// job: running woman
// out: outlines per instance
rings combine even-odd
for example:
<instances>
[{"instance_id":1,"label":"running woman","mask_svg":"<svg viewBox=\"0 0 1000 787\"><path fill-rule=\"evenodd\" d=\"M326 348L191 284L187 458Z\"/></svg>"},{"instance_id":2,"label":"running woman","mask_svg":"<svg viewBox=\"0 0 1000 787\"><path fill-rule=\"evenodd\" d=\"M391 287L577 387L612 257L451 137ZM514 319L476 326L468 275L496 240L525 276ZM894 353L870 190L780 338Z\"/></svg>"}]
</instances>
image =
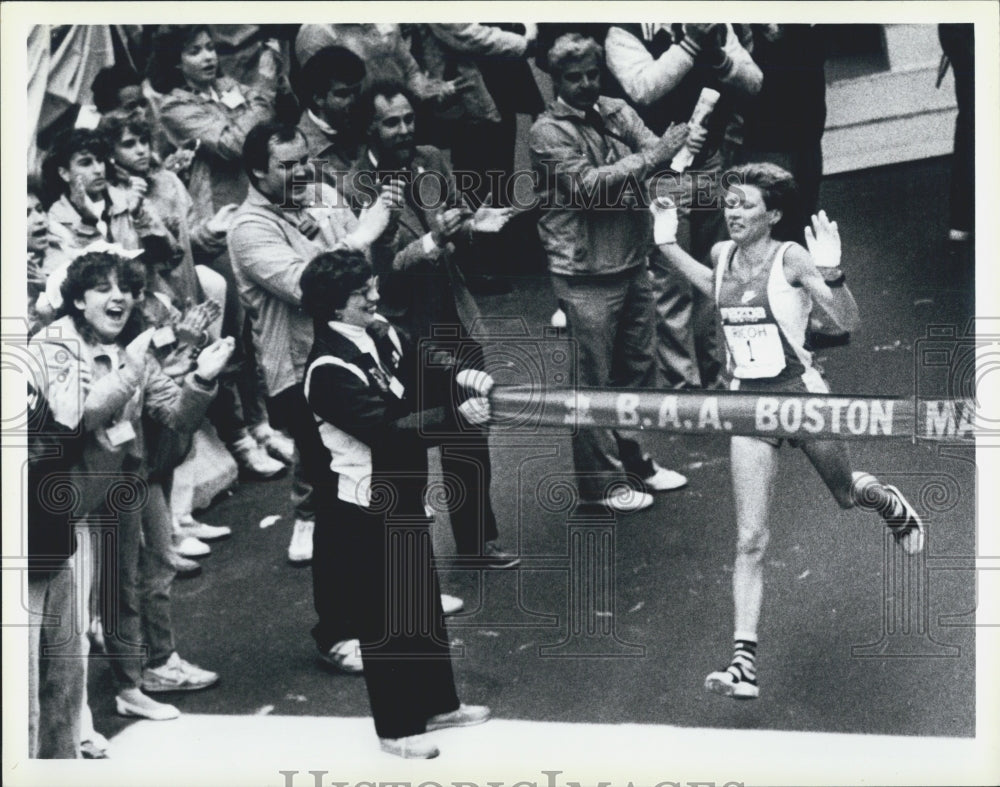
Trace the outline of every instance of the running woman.
<instances>
[{"instance_id":1,"label":"running woman","mask_svg":"<svg viewBox=\"0 0 1000 787\"><path fill-rule=\"evenodd\" d=\"M821 210L805 230L808 250L787 239L798 199L793 176L776 165L753 163L734 168L727 174L724 215L731 240L718 243L710 251L711 268L699 263L676 244L676 209L669 201L653 200L654 239L662 254L691 284L714 300L725 337L730 390L775 393L805 392L828 395L829 389L804 344L812 304L817 304L845 331L855 330L859 321L858 308L840 268L841 247L837 225ZM705 689L739 700L757 698L756 654L763 585L764 554L769 538L768 523L781 438L732 436L730 452L737 524L737 550L733 578L735 614L734 653L730 666L706 676ZM804 451L839 505L845 509L857 506L877 512L885 521L898 545L910 556L923 549L924 525L900 491L867 473L852 472L847 445L839 440L788 440Z\"/></svg>"}]
</instances>

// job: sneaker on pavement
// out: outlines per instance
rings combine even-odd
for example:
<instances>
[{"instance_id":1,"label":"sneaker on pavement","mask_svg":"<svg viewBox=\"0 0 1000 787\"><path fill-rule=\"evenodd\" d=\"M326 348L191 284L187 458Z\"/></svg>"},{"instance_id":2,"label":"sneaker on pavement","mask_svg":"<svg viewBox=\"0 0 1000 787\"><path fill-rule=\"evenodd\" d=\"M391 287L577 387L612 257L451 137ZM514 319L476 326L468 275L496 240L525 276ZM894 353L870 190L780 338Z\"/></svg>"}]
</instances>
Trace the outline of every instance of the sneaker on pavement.
<instances>
[{"instance_id":1,"label":"sneaker on pavement","mask_svg":"<svg viewBox=\"0 0 1000 787\"><path fill-rule=\"evenodd\" d=\"M201 572L202 568L201 564L195 561L182 556L175 551L170 554L168 559L175 573L177 578L190 578L196 576Z\"/></svg>"},{"instance_id":2,"label":"sneaker on pavement","mask_svg":"<svg viewBox=\"0 0 1000 787\"><path fill-rule=\"evenodd\" d=\"M552 315L550 319L550 326L557 329L565 329L567 326L567 318L565 312L558 308Z\"/></svg>"},{"instance_id":3,"label":"sneaker on pavement","mask_svg":"<svg viewBox=\"0 0 1000 787\"><path fill-rule=\"evenodd\" d=\"M621 485L605 497L602 503L608 509L623 514L637 512L653 505L654 499L651 494L633 489L626 485Z\"/></svg>"},{"instance_id":4,"label":"sneaker on pavement","mask_svg":"<svg viewBox=\"0 0 1000 787\"><path fill-rule=\"evenodd\" d=\"M338 641L326 653L320 653L319 659L326 665L340 672L351 674L359 674L363 672L363 665L360 652L360 642L356 639Z\"/></svg>"},{"instance_id":5,"label":"sneaker on pavement","mask_svg":"<svg viewBox=\"0 0 1000 787\"><path fill-rule=\"evenodd\" d=\"M138 688L122 690L116 697L116 710L119 715L130 717L138 717L156 721L177 719L180 715L180 711L174 706L158 702L142 693Z\"/></svg>"},{"instance_id":6,"label":"sneaker on pavement","mask_svg":"<svg viewBox=\"0 0 1000 787\"><path fill-rule=\"evenodd\" d=\"M192 536L183 534L179 535L175 534L174 541L175 551L181 556L185 558L194 558L207 556L211 553L211 549L207 544Z\"/></svg>"},{"instance_id":7,"label":"sneaker on pavement","mask_svg":"<svg viewBox=\"0 0 1000 787\"><path fill-rule=\"evenodd\" d=\"M461 598L444 593L441 593L441 603L444 616L447 616L456 614L464 609L464 602Z\"/></svg>"},{"instance_id":8,"label":"sneaker on pavement","mask_svg":"<svg viewBox=\"0 0 1000 787\"><path fill-rule=\"evenodd\" d=\"M142 676L142 687L144 691L152 693L161 692L186 691L193 691L207 688L218 682L219 677L217 673L199 668L180 658L177 653L173 652L166 663L156 668L145 667Z\"/></svg>"},{"instance_id":9,"label":"sneaker on pavement","mask_svg":"<svg viewBox=\"0 0 1000 787\"><path fill-rule=\"evenodd\" d=\"M460 704L459 708L448 713L438 714L429 718L426 725L426 732L453 727L463 727L481 724L489 720L491 716L490 707Z\"/></svg>"},{"instance_id":10,"label":"sneaker on pavement","mask_svg":"<svg viewBox=\"0 0 1000 787\"><path fill-rule=\"evenodd\" d=\"M313 553L313 542L314 522L310 520L295 520L293 532L288 549L288 559L293 565L304 566L311 562Z\"/></svg>"},{"instance_id":11,"label":"sneaker on pavement","mask_svg":"<svg viewBox=\"0 0 1000 787\"><path fill-rule=\"evenodd\" d=\"M712 672L706 678L704 684L705 689L717 694L738 699L756 699L759 695L759 687L756 681L750 681L744 678L737 668L732 666L724 670Z\"/></svg>"},{"instance_id":12,"label":"sneaker on pavement","mask_svg":"<svg viewBox=\"0 0 1000 787\"><path fill-rule=\"evenodd\" d=\"M236 460L241 470L249 475L267 479L276 477L286 469L286 465L270 456L266 450L258 444L251 435L245 434L229 446L230 451Z\"/></svg>"},{"instance_id":13,"label":"sneaker on pavement","mask_svg":"<svg viewBox=\"0 0 1000 787\"><path fill-rule=\"evenodd\" d=\"M687 485L688 479L683 475L675 471L662 467L654 461L652 464L654 471L652 475L642 481L644 487L647 491L654 492L669 491L678 489Z\"/></svg>"},{"instance_id":14,"label":"sneaker on pavement","mask_svg":"<svg viewBox=\"0 0 1000 787\"><path fill-rule=\"evenodd\" d=\"M211 541L225 538L231 535L232 531L228 526L215 526L193 520L195 519L189 514L178 517L175 529L185 535L192 536L203 541Z\"/></svg>"},{"instance_id":15,"label":"sneaker on pavement","mask_svg":"<svg viewBox=\"0 0 1000 787\"><path fill-rule=\"evenodd\" d=\"M275 430L269 423L265 422L252 428L249 433L269 455L287 465L293 464L295 456L295 448L293 440L281 431Z\"/></svg>"},{"instance_id":16,"label":"sneaker on pavement","mask_svg":"<svg viewBox=\"0 0 1000 787\"><path fill-rule=\"evenodd\" d=\"M80 742L80 754L83 759L108 759L107 742L105 738L103 746L97 741L93 739L88 739Z\"/></svg>"},{"instance_id":17,"label":"sneaker on pavement","mask_svg":"<svg viewBox=\"0 0 1000 787\"><path fill-rule=\"evenodd\" d=\"M380 738L380 748L386 752L406 759L429 759L436 758L440 753L440 749L423 735L415 735L396 739Z\"/></svg>"},{"instance_id":18,"label":"sneaker on pavement","mask_svg":"<svg viewBox=\"0 0 1000 787\"><path fill-rule=\"evenodd\" d=\"M884 489L898 500L904 511L903 516L885 519L897 544L899 544L908 555L917 555L923 550L925 537L923 521L897 487L883 483Z\"/></svg>"},{"instance_id":19,"label":"sneaker on pavement","mask_svg":"<svg viewBox=\"0 0 1000 787\"><path fill-rule=\"evenodd\" d=\"M488 568L503 569L507 569L515 567L521 562L520 558L503 550L496 540L485 542L483 550L483 561Z\"/></svg>"}]
</instances>

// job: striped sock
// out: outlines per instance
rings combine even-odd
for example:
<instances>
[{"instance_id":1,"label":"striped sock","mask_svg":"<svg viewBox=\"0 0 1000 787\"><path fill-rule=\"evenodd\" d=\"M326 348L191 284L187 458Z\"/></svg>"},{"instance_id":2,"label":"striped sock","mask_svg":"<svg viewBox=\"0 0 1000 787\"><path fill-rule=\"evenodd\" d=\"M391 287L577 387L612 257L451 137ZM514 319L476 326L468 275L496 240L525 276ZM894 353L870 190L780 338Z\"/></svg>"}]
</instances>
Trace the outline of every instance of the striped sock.
<instances>
[{"instance_id":1,"label":"striped sock","mask_svg":"<svg viewBox=\"0 0 1000 787\"><path fill-rule=\"evenodd\" d=\"M746 682L756 686L756 654L757 642L751 639L737 638L734 642L734 656L726 671L734 676L736 682Z\"/></svg>"}]
</instances>

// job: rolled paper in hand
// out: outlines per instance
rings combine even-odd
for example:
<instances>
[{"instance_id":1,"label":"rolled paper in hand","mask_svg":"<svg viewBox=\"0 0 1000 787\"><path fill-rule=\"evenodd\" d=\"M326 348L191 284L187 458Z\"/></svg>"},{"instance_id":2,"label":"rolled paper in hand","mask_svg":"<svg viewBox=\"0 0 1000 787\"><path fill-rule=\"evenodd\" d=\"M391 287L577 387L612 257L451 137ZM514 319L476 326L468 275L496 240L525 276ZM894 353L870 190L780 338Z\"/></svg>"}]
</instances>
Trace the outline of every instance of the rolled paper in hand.
<instances>
[{"instance_id":1,"label":"rolled paper in hand","mask_svg":"<svg viewBox=\"0 0 1000 787\"><path fill-rule=\"evenodd\" d=\"M720 96L718 91L705 87L701 92L689 122L690 126L704 126ZM675 172L680 173L684 172L694 162L694 154L686 144L676 155L671 162L670 168Z\"/></svg>"}]
</instances>

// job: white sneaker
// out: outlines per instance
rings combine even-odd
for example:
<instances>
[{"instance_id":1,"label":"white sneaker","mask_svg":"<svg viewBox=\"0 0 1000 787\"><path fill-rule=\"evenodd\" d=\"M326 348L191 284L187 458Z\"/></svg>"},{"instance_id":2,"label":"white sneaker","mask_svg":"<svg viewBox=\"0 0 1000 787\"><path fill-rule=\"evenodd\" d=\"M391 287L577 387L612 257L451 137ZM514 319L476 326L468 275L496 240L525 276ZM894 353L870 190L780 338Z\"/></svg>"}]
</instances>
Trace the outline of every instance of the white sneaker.
<instances>
[{"instance_id":1,"label":"white sneaker","mask_svg":"<svg viewBox=\"0 0 1000 787\"><path fill-rule=\"evenodd\" d=\"M236 460L241 469L250 474L263 478L271 478L286 470L286 465L270 456L266 450L249 434L245 435L230 445L229 449Z\"/></svg>"},{"instance_id":2,"label":"white sneaker","mask_svg":"<svg viewBox=\"0 0 1000 787\"><path fill-rule=\"evenodd\" d=\"M653 464L654 472L650 477L643 479L643 485L650 491L656 492L676 490L687 485L688 479L683 475L675 471L659 466L654 460Z\"/></svg>"},{"instance_id":3,"label":"white sneaker","mask_svg":"<svg viewBox=\"0 0 1000 787\"><path fill-rule=\"evenodd\" d=\"M441 593L441 603L444 615L447 616L456 614L464 609L464 601L460 598L445 593Z\"/></svg>"},{"instance_id":4,"label":"white sneaker","mask_svg":"<svg viewBox=\"0 0 1000 787\"><path fill-rule=\"evenodd\" d=\"M313 553L313 540L314 522L310 520L296 520L288 550L288 560L292 563L298 565L308 564L312 559Z\"/></svg>"},{"instance_id":5,"label":"white sneaker","mask_svg":"<svg viewBox=\"0 0 1000 787\"><path fill-rule=\"evenodd\" d=\"M119 715L133 717L138 717L153 720L171 720L180 717L180 711L174 706L156 701L142 693L138 688L124 690L116 696L116 710Z\"/></svg>"},{"instance_id":6,"label":"white sneaker","mask_svg":"<svg viewBox=\"0 0 1000 787\"><path fill-rule=\"evenodd\" d=\"M356 639L338 641L325 653L320 653L320 660L325 664L341 672L349 674L359 674L363 672L363 663L360 651L360 642Z\"/></svg>"},{"instance_id":7,"label":"white sneaker","mask_svg":"<svg viewBox=\"0 0 1000 787\"><path fill-rule=\"evenodd\" d=\"M724 670L716 671L709 674L705 679L704 688L713 693L737 699L755 699L759 697L759 687L756 680L750 681L743 677L734 666Z\"/></svg>"},{"instance_id":8,"label":"white sneaker","mask_svg":"<svg viewBox=\"0 0 1000 787\"><path fill-rule=\"evenodd\" d=\"M159 692L192 691L207 688L218 682L220 676L216 673L191 664L178 656L177 652L173 652L166 663L156 668L147 667L143 670L142 679L142 687L144 691L152 693Z\"/></svg>"},{"instance_id":9,"label":"white sneaker","mask_svg":"<svg viewBox=\"0 0 1000 787\"><path fill-rule=\"evenodd\" d=\"M265 422L255 426L250 430L250 434L269 455L287 465L291 465L294 461L295 455L295 448L294 441L284 433L274 429L269 423Z\"/></svg>"},{"instance_id":10,"label":"white sneaker","mask_svg":"<svg viewBox=\"0 0 1000 787\"><path fill-rule=\"evenodd\" d=\"M626 485L622 484L604 498L603 505L616 512L625 514L640 511L653 505L654 499L651 494L633 489Z\"/></svg>"},{"instance_id":11,"label":"white sneaker","mask_svg":"<svg viewBox=\"0 0 1000 787\"><path fill-rule=\"evenodd\" d=\"M208 556L211 552L211 548L206 544L193 536L181 534L174 534L175 551L181 556L187 558L194 558Z\"/></svg>"},{"instance_id":12,"label":"white sneaker","mask_svg":"<svg viewBox=\"0 0 1000 787\"><path fill-rule=\"evenodd\" d=\"M175 532L179 533L183 536L190 536L203 541L209 541L216 540L230 536L232 532L228 526L214 526L194 520L190 514L179 516L176 523Z\"/></svg>"},{"instance_id":13,"label":"white sneaker","mask_svg":"<svg viewBox=\"0 0 1000 787\"><path fill-rule=\"evenodd\" d=\"M407 759L430 759L438 757L440 753L439 747L421 734L395 739L380 738L380 748L385 752Z\"/></svg>"},{"instance_id":14,"label":"white sneaker","mask_svg":"<svg viewBox=\"0 0 1000 787\"><path fill-rule=\"evenodd\" d=\"M550 323L551 327L558 329L564 329L567 325L567 318L565 312L558 308L551 316Z\"/></svg>"}]
</instances>

